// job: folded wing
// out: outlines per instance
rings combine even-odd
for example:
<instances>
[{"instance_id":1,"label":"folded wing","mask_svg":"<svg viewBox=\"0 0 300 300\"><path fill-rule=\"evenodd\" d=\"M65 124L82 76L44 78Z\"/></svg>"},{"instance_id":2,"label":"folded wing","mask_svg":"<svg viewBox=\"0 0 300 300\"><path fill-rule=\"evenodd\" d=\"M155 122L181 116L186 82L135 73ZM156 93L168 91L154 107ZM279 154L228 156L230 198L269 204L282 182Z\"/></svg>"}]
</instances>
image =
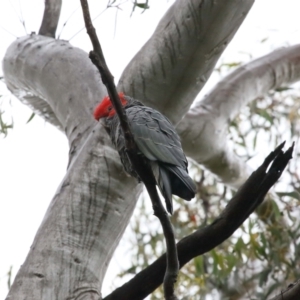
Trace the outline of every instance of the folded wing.
<instances>
[{"instance_id":1,"label":"folded wing","mask_svg":"<svg viewBox=\"0 0 300 300\"><path fill-rule=\"evenodd\" d=\"M152 162L152 168L158 185L165 199L168 210L171 214L173 210L172 201L172 194L176 195L186 200L190 200L195 196L196 190L195 184L188 174L187 167L188 163L181 146L180 139L175 129L168 119L157 111L145 106L133 106L126 109L126 112L135 141L142 154Z\"/></svg>"}]
</instances>

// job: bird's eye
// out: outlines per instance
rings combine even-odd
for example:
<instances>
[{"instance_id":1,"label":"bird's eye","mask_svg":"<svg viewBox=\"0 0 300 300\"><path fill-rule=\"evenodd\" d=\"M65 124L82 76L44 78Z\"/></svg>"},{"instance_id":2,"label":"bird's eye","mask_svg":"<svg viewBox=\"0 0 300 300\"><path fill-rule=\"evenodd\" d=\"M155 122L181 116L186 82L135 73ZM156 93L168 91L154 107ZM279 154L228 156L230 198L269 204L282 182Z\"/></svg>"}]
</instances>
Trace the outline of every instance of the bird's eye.
<instances>
[{"instance_id":1,"label":"bird's eye","mask_svg":"<svg viewBox=\"0 0 300 300\"><path fill-rule=\"evenodd\" d=\"M112 107L108 107L108 111L111 111L112 109Z\"/></svg>"}]
</instances>

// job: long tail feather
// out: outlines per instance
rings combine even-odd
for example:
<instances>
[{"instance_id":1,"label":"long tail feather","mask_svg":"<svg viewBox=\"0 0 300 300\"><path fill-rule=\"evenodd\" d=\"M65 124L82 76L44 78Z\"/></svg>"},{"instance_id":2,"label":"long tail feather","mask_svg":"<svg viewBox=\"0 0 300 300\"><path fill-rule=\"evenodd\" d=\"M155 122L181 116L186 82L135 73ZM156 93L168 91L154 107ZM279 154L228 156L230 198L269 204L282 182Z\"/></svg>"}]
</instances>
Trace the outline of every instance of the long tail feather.
<instances>
[{"instance_id":1,"label":"long tail feather","mask_svg":"<svg viewBox=\"0 0 300 300\"><path fill-rule=\"evenodd\" d=\"M152 170L158 186L165 200L167 211L171 214L173 213L172 192L171 184L170 180L169 171L163 168L156 162L152 162L151 165Z\"/></svg>"},{"instance_id":2,"label":"long tail feather","mask_svg":"<svg viewBox=\"0 0 300 300\"><path fill-rule=\"evenodd\" d=\"M160 176L158 184L158 185L165 199L167 209L170 214L174 213L173 212L172 193L170 178L168 173L169 173L168 171L163 168L159 167Z\"/></svg>"},{"instance_id":3,"label":"long tail feather","mask_svg":"<svg viewBox=\"0 0 300 300\"><path fill-rule=\"evenodd\" d=\"M169 174L171 184L172 194L176 195L186 200L190 200L195 197L196 191L196 186L194 182L185 170L177 166L176 166L165 164L164 167L168 170L170 175Z\"/></svg>"}]
</instances>

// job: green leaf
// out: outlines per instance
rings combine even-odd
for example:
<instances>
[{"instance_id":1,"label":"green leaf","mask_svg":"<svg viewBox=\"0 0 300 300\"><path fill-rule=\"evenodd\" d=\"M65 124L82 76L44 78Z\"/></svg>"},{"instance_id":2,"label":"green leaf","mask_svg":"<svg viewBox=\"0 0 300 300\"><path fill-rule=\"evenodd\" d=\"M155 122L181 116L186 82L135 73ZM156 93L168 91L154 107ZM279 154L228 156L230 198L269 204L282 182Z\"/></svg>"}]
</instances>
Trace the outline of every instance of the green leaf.
<instances>
[{"instance_id":1,"label":"green leaf","mask_svg":"<svg viewBox=\"0 0 300 300\"><path fill-rule=\"evenodd\" d=\"M242 254L245 250L245 244L242 238L241 237L239 238L238 239L235 245L234 250L239 256L240 257L242 257Z\"/></svg>"},{"instance_id":2,"label":"green leaf","mask_svg":"<svg viewBox=\"0 0 300 300\"><path fill-rule=\"evenodd\" d=\"M196 271L196 273L199 277L199 275L203 275L205 272L204 273L203 262L203 256L199 256L194 259L194 263Z\"/></svg>"},{"instance_id":3,"label":"green leaf","mask_svg":"<svg viewBox=\"0 0 300 300\"><path fill-rule=\"evenodd\" d=\"M260 273L259 280L259 285L260 287L266 282L271 271L271 270L272 269L268 268L264 270Z\"/></svg>"},{"instance_id":4,"label":"green leaf","mask_svg":"<svg viewBox=\"0 0 300 300\"><path fill-rule=\"evenodd\" d=\"M267 241L265 236L264 233L260 233L259 237L260 235L260 240L262 244L263 248L267 248Z\"/></svg>"},{"instance_id":5,"label":"green leaf","mask_svg":"<svg viewBox=\"0 0 300 300\"><path fill-rule=\"evenodd\" d=\"M279 87L275 89L275 91L280 92L293 89L294 88L288 87Z\"/></svg>"},{"instance_id":6,"label":"green leaf","mask_svg":"<svg viewBox=\"0 0 300 300\"><path fill-rule=\"evenodd\" d=\"M28 120L27 120L26 124L27 124L34 118L35 114L36 113L32 113Z\"/></svg>"},{"instance_id":7,"label":"green leaf","mask_svg":"<svg viewBox=\"0 0 300 300\"><path fill-rule=\"evenodd\" d=\"M293 192L277 192L277 195L281 197L286 196L288 196L295 199L300 201L300 193L298 191L294 190Z\"/></svg>"},{"instance_id":8,"label":"green leaf","mask_svg":"<svg viewBox=\"0 0 300 300\"><path fill-rule=\"evenodd\" d=\"M150 8L148 4L146 3L135 3L135 7L136 6L143 9L149 9Z\"/></svg>"},{"instance_id":9,"label":"green leaf","mask_svg":"<svg viewBox=\"0 0 300 300\"><path fill-rule=\"evenodd\" d=\"M253 139L253 150L257 149L256 148L256 144L257 142L258 130L257 132L256 130L255 135Z\"/></svg>"},{"instance_id":10,"label":"green leaf","mask_svg":"<svg viewBox=\"0 0 300 300\"><path fill-rule=\"evenodd\" d=\"M134 12L136 7L143 9L143 12L141 13L145 12L145 10L150 8L150 6L148 4L149 0L146 0L146 2L142 3L137 2L137 0L134 0L133 6L132 8L131 17L133 13Z\"/></svg>"},{"instance_id":11,"label":"green leaf","mask_svg":"<svg viewBox=\"0 0 300 300\"><path fill-rule=\"evenodd\" d=\"M272 116L265 110L260 109L259 111L258 109L258 114L262 117L264 118L272 124L273 124L273 118L274 120L273 116Z\"/></svg>"},{"instance_id":12,"label":"green leaf","mask_svg":"<svg viewBox=\"0 0 300 300\"><path fill-rule=\"evenodd\" d=\"M230 63L224 63L221 65L222 67L225 66L231 68L240 66L242 63L243 62L232 62Z\"/></svg>"},{"instance_id":13,"label":"green leaf","mask_svg":"<svg viewBox=\"0 0 300 300\"><path fill-rule=\"evenodd\" d=\"M233 255L230 255L230 254L225 257L225 258L227 262L227 268L226 273L229 274L231 273L233 268L236 266L237 262L237 258Z\"/></svg>"},{"instance_id":14,"label":"green leaf","mask_svg":"<svg viewBox=\"0 0 300 300\"><path fill-rule=\"evenodd\" d=\"M13 119L10 124L8 124L3 120L2 116L4 112L0 110L0 134L3 134L5 138L6 137L8 133L8 129L12 129L14 124L13 123Z\"/></svg>"},{"instance_id":15,"label":"green leaf","mask_svg":"<svg viewBox=\"0 0 300 300\"><path fill-rule=\"evenodd\" d=\"M270 202L272 203L273 214L274 213L276 218L280 218L281 216L281 212L276 202L274 201Z\"/></svg>"},{"instance_id":16,"label":"green leaf","mask_svg":"<svg viewBox=\"0 0 300 300\"><path fill-rule=\"evenodd\" d=\"M7 285L9 291L11 287L12 277L12 268L14 267L10 266L10 268L7 274L8 280L7 281Z\"/></svg>"},{"instance_id":17,"label":"green leaf","mask_svg":"<svg viewBox=\"0 0 300 300\"><path fill-rule=\"evenodd\" d=\"M266 41L270 38L266 37L264 38L259 42L262 43L266 42Z\"/></svg>"}]
</instances>

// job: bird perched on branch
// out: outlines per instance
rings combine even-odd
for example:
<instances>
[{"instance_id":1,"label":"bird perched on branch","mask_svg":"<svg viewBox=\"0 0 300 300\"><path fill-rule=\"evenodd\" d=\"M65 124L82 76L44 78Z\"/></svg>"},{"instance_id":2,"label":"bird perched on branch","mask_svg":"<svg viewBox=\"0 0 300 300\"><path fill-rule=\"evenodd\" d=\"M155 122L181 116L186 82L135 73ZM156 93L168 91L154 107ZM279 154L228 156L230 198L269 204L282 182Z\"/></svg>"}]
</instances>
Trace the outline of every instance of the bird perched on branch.
<instances>
[{"instance_id":1,"label":"bird perched on branch","mask_svg":"<svg viewBox=\"0 0 300 300\"><path fill-rule=\"evenodd\" d=\"M131 131L135 142L141 155L145 157L150 166L154 176L156 183L165 199L167 209L170 214L173 214L172 194L176 195L186 200L190 200L195 197L196 189L195 184L188 174L187 166L188 162L182 149L180 139L174 127L168 119L159 112L154 109L143 105L141 102L119 92L119 97L126 113ZM123 132L121 128L119 119L108 95L102 101L94 110L94 118L97 120L102 119L114 145L119 153L123 165L126 172L132 176L139 179L138 175L135 171L127 154Z\"/></svg>"}]
</instances>

